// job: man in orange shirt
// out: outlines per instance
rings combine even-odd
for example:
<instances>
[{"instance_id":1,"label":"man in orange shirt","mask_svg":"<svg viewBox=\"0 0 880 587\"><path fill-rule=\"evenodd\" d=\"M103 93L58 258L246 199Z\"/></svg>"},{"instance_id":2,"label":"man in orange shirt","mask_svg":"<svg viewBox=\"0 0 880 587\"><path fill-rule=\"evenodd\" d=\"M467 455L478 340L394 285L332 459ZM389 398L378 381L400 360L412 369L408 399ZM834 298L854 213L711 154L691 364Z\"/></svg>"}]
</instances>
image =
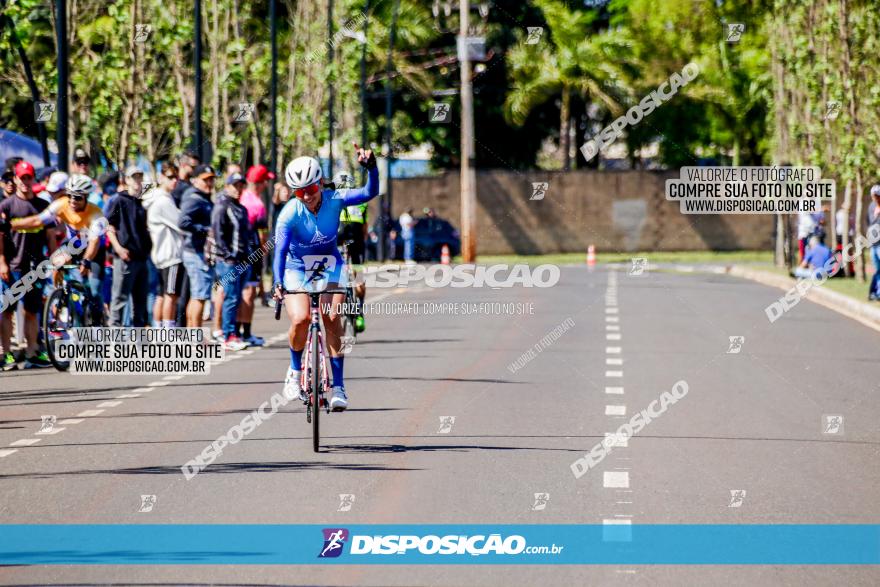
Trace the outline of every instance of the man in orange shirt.
<instances>
[{"instance_id":1,"label":"man in orange shirt","mask_svg":"<svg viewBox=\"0 0 880 587\"><path fill-rule=\"evenodd\" d=\"M80 247L73 247L74 250L82 250L83 241L86 241L85 251L80 255L71 256L73 260L78 261L80 277L88 285L95 311L103 314L103 307L101 289L103 278L105 254L104 239L106 221L100 208L86 200L93 186L92 181L87 175L75 174L68 179L66 190L67 195L57 199L39 214L13 220L11 226L13 230L27 230L63 224L66 228L66 241L76 243Z\"/></svg>"}]
</instances>

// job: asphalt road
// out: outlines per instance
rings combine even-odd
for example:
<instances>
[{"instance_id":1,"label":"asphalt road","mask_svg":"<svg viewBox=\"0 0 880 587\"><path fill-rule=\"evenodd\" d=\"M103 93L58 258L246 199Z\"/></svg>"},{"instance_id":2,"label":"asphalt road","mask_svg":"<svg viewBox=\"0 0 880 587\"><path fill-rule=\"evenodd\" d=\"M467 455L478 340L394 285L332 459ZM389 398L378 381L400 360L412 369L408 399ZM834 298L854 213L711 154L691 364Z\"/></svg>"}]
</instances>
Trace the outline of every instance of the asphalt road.
<instances>
[{"instance_id":1,"label":"asphalt road","mask_svg":"<svg viewBox=\"0 0 880 587\"><path fill-rule=\"evenodd\" d=\"M559 285L548 289L424 288L370 292L374 311L345 366L352 409L323 419L326 451L315 455L301 407L291 404L223 454L195 479L186 482L179 467L280 389L289 355L278 324L260 307L254 331L275 341L266 348L237 354L201 377L83 377L42 370L0 374L0 513L3 523L344 524L379 523L697 523L880 523L880 390L877 363L880 333L806 301L771 325L763 309L782 292L727 276L659 273L631 276L624 270L566 267ZM0 568L1 584L50 584L593 585L877 585L880 571L872 567L798 566L141 566L25 566ZM570 464L679 380L687 381L688 394L583 477L574 478ZM387 303L496 302L532 304L532 315L477 314L389 315ZM571 327L516 370L508 367L561 323ZM56 433L37 435L43 414L57 416ZM844 417L836 435L825 433L828 414ZM143 494L157 496L152 512L140 512ZM355 495L349 511L340 511L340 494ZM536 508L535 493L549 493L545 506ZM731 336L744 336L740 346L731 348Z\"/></svg>"}]
</instances>

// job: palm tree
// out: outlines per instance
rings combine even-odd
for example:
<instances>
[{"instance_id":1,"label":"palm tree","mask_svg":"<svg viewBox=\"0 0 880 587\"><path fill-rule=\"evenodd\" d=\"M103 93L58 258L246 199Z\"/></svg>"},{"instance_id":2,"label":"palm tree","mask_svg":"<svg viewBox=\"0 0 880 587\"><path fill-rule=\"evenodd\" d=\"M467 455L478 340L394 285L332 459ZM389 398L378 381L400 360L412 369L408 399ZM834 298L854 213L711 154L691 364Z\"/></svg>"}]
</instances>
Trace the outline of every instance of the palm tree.
<instances>
[{"instance_id":1,"label":"palm tree","mask_svg":"<svg viewBox=\"0 0 880 587\"><path fill-rule=\"evenodd\" d=\"M616 115L622 113L619 97L620 92L619 56L625 49L612 34L595 34L591 27L596 12L570 9L560 0L535 0L535 4L542 10L549 29L533 45L522 41L509 52L508 59L511 76L511 87L505 103L505 115L509 123L522 126L532 110L552 99L560 96L560 116L559 145L563 170L570 170L570 110L572 94L577 94L585 100L598 100Z\"/></svg>"}]
</instances>

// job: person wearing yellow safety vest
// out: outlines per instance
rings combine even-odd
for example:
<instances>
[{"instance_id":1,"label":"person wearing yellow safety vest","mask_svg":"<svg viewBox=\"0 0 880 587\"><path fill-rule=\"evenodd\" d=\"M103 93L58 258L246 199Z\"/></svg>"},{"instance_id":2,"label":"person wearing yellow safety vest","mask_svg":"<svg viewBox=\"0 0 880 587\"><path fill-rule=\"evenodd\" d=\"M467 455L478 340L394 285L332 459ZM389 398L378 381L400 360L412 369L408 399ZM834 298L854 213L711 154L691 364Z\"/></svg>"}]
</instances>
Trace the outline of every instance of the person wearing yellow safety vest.
<instances>
[{"instance_id":1,"label":"person wearing yellow safety vest","mask_svg":"<svg viewBox=\"0 0 880 587\"><path fill-rule=\"evenodd\" d=\"M344 241L352 241L348 248L352 265L356 266L364 263L365 243L368 234L367 225L367 203L344 207L340 213L340 226L337 243L341 245ZM355 287L355 293L358 298L362 309L365 296L365 282L357 281ZM357 332L362 332L365 328L365 321L362 313L354 319Z\"/></svg>"}]
</instances>

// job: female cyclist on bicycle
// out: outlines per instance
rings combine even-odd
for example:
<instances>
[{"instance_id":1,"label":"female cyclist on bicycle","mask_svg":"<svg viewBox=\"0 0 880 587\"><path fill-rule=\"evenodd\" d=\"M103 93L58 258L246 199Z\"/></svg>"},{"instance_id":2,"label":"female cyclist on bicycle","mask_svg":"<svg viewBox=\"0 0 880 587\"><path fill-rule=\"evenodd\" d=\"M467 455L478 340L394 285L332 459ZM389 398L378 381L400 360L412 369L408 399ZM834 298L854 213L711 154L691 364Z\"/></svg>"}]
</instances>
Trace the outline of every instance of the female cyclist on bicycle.
<instances>
[{"instance_id":1,"label":"female cyclist on bicycle","mask_svg":"<svg viewBox=\"0 0 880 587\"><path fill-rule=\"evenodd\" d=\"M339 190L324 187L321 181L323 176L319 162L311 157L298 157L286 167L285 178L295 197L286 204L278 219L275 235L275 252L273 264L275 285L272 291L276 300L283 299L291 325L288 333L291 359L284 387L287 397L299 396L306 402L305 392L299 387L302 367L302 353L305 345L310 315L308 295L284 295L284 291L302 291L310 288L319 268L323 289L344 287L343 261L336 247L341 208L366 202L379 194L379 179L375 156L371 150L365 150L355 145L358 162L369 171L366 187ZM340 348L341 322L336 309L342 304L344 293L323 296L321 305L329 349L332 375L332 394L329 407L335 411L344 411L348 405L343 376L343 355Z\"/></svg>"}]
</instances>

